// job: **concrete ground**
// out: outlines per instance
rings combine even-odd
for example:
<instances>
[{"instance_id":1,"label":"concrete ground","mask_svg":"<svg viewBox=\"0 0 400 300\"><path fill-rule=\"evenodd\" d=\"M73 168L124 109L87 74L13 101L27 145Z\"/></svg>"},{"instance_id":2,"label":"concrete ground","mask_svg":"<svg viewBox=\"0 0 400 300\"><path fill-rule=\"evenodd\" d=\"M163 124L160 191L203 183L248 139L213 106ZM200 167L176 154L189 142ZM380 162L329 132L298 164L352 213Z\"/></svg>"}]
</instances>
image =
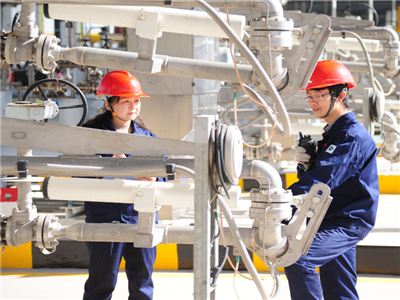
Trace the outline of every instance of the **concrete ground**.
<instances>
[{"instance_id":1,"label":"concrete ground","mask_svg":"<svg viewBox=\"0 0 400 300\"><path fill-rule=\"evenodd\" d=\"M84 283L87 277L87 272L79 269L3 269L1 279L1 289L0 300L19 299L43 300L48 299L82 299ZM156 271L153 276L155 287L154 300L186 300L193 299L193 273L182 271ZM391 276L359 274L358 283L358 290L361 300L400 300L400 276ZM256 300L261 298L255 285L252 281L244 279L239 276L234 279L233 272L222 272L217 280L217 300ZM120 272L116 289L113 295L113 300L127 299L128 295L127 286L127 280L124 272ZM287 278L282 274L283 290L280 300L290 300ZM272 281L267 274L262 274L268 292L272 289ZM235 288L239 297L235 296Z\"/></svg>"}]
</instances>

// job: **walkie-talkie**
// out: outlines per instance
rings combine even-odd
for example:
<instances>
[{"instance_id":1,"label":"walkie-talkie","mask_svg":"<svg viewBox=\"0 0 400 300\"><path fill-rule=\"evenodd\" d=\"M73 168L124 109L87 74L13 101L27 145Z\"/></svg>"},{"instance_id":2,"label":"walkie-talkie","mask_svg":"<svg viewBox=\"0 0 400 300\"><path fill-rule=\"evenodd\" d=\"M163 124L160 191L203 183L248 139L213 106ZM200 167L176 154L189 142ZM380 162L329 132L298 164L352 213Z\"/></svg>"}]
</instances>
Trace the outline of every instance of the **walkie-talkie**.
<instances>
[{"instance_id":1,"label":"walkie-talkie","mask_svg":"<svg viewBox=\"0 0 400 300\"><path fill-rule=\"evenodd\" d=\"M299 132L300 137L298 146L302 147L306 150L306 154L310 155L310 159L309 161L311 165L314 163L316 156L316 150L311 135L305 135L303 136L302 132ZM303 170L304 172L306 171L304 166L300 164L300 166Z\"/></svg>"}]
</instances>

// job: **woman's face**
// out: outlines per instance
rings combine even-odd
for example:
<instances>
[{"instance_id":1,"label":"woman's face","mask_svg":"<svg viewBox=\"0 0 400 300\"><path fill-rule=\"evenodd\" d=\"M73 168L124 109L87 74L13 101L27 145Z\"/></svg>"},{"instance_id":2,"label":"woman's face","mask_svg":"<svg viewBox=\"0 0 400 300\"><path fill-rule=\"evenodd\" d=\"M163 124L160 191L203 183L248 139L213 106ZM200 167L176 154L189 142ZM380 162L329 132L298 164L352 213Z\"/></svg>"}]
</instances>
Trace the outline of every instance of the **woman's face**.
<instances>
[{"instance_id":1,"label":"woman's face","mask_svg":"<svg viewBox=\"0 0 400 300\"><path fill-rule=\"evenodd\" d=\"M140 97L133 97L125 98L121 97L118 101L111 103L111 105L114 111L118 117L129 122L135 120L138 115L139 115L141 107L141 104Z\"/></svg>"}]
</instances>

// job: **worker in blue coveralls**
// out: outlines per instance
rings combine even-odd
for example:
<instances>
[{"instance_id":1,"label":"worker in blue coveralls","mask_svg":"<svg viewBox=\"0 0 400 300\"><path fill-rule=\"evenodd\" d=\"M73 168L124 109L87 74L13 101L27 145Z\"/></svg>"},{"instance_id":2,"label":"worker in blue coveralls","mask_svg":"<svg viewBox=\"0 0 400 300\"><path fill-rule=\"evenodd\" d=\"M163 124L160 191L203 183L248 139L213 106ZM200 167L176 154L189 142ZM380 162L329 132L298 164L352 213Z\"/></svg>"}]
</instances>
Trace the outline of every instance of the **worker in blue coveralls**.
<instances>
[{"instance_id":1,"label":"worker in blue coveralls","mask_svg":"<svg viewBox=\"0 0 400 300\"><path fill-rule=\"evenodd\" d=\"M111 299L117 281L119 267L123 256L126 262L125 269L129 284L129 300L153 299L153 284L152 277L153 267L156 257L156 248L135 248L132 243L102 242L87 242L89 257L89 277L85 284L84 300L106 300ZM83 127L156 137L145 125L139 115L141 107L141 97L150 97L143 92L138 79L126 71L111 71L104 76L99 85L96 98L105 101L105 112L86 122ZM134 224L138 224L138 213L131 204L85 202L86 223L108 223L112 222ZM146 177L136 177L137 180L156 181L164 181L164 178ZM118 154L101 154L105 157L118 157L123 158L130 155L116 153Z\"/></svg>"},{"instance_id":2,"label":"worker in blue coveralls","mask_svg":"<svg viewBox=\"0 0 400 300\"><path fill-rule=\"evenodd\" d=\"M324 129L323 138L317 145L315 161L310 160L310 156L303 147L297 146L295 155L298 162L298 173L299 181L289 187L295 195L306 194L314 184L321 182L328 185L331 190L332 202L324 218L306 255L302 255L298 261L284 269L289 282L291 296L292 300L342 300L359 299L356 287L357 280L356 267L356 249L357 243L364 239L375 224L379 193L379 188L376 159L377 151L376 144L366 129L357 121L354 113L349 111L348 90L356 86L352 76L348 69L339 62L331 60L319 61L306 88L307 95L305 99L316 117L324 119L327 124ZM320 274L315 270L319 266Z\"/></svg>"}]
</instances>

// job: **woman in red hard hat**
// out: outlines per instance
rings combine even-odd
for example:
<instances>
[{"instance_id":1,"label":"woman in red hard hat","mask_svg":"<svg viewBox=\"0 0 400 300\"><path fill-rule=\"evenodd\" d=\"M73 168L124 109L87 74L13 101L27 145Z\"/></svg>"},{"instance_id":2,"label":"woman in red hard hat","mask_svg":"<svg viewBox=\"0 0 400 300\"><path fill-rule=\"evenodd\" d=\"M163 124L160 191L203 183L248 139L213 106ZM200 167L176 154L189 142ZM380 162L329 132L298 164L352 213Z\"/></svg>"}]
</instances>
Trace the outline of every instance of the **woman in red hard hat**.
<instances>
[{"instance_id":1,"label":"woman in red hard hat","mask_svg":"<svg viewBox=\"0 0 400 300\"><path fill-rule=\"evenodd\" d=\"M314 299L334 300L359 299L356 287L357 280L356 269L356 247L359 241L365 238L374 225L376 217L379 193L379 187L376 160L377 148L374 141L367 130L356 120L354 113L349 111L348 90L356 86L351 74L347 68L339 62L331 60L317 62L318 63L305 90L307 95L305 99L316 117L324 119L327 124L324 128L323 139L318 142L315 160L310 162L311 157L304 148L296 146L296 159L299 163L298 168L299 181L289 187L295 196L308 193L312 186L317 183L326 183L330 188L333 199L324 218L306 255L302 255L298 261L284 269L289 282L291 297L295 300ZM320 275L315 271L317 266L320 270Z\"/></svg>"},{"instance_id":2,"label":"woman in red hard hat","mask_svg":"<svg viewBox=\"0 0 400 300\"><path fill-rule=\"evenodd\" d=\"M135 248L132 243L98 242L87 242L90 261L89 266L89 277L85 284L84 300L110 300L118 278L118 272L122 257L127 261L125 267L129 285L129 299L153 299L153 282L151 277L156 256L156 248ZM144 93L138 80L133 75L126 71L113 71L106 74L100 82L96 96L97 99L104 100L106 111L85 123L83 127L156 137L144 124L143 120L139 117L141 106L141 97L150 97ZM134 208L134 204L105 203L85 202L86 223L109 223L113 222L133 224L138 224L138 213ZM164 181L164 178L142 177L137 177L138 180L157 181ZM131 155L118 154L101 154L102 157L125 157Z\"/></svg>"}]
</instances>

